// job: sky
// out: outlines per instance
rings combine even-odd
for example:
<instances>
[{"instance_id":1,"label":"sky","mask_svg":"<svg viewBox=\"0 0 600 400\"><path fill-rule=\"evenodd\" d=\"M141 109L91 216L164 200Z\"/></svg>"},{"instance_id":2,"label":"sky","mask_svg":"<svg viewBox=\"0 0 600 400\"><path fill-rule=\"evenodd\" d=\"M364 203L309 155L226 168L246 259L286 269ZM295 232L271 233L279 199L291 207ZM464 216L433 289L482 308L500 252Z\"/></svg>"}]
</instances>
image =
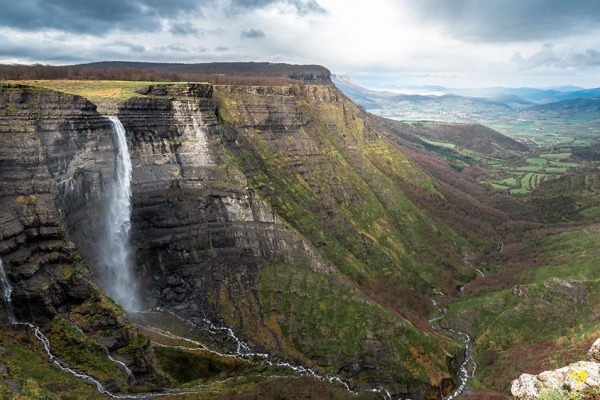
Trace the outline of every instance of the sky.
<instances>
[{"instance_id":1,"label":"sky","mask_svg":"<svg viewBox=\"0 0 600 400\"><path fill-rule=\"evenodd\" d=\"M588 88L600 86L600 0L249 0L0 0L0 63L67 65L98 61L201 62L228 61L260 61L323 65L335 73L348 74L352 80L367 87L380 88L409 85L438 85L448 87L546 87L576 85Z\"/></svg>"}]
</instances>

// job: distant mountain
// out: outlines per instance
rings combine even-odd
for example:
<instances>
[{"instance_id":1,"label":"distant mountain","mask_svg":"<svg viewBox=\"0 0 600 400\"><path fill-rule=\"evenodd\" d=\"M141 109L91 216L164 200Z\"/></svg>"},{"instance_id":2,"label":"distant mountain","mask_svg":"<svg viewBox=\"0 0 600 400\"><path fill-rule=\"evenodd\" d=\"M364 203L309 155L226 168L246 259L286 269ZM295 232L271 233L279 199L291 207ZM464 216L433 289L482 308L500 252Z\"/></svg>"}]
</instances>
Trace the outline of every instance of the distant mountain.
<instances>
[{"instance_id":1,"label":"distant mountain","mask_svg":"<svg viewBox=\"0 0 600 400\"><path fill-rule=\"evenodd\" d=\"M568 93L569 92L573 92L585 90L585 88L577 86L572 85L569 85L565 86L554 86L543 89L559 91Z\"/></svg>"},{"instance_id":2,"label":"distant mountain","mask_svg":"<svg viewBox=\"0 0 600 400\"><path fill-rule=\"evenodd\" d=\"M512 94L505 94L498 96L491 99L492 100L503 103L511 105L520 105L524 106L533 104L532 103L532 102L524 99L516 95Z\"/></svg>"},{"instance_id":3,"label":"distant mountain","mask_svg":"<svg viewBox=\"0 0 600 400\"><path fill-rule=\"evenodd\" d=\"M412 120L419 119L443 121L476 122L488 118L492 115L503 115L511 113L513 109L508 103L494 99L490 99L482 97L470 97L449 93L438 96L432 95L406 94L370 90L356 84L346 75L332 75L332 82L343 92L355 102L376 114L387 118ZM515 104L519 103L519 109L525 101L511 96L510 100Z\"/></svg>"},{"instance_id":4,"label":"distant mountain","mask_svg":"<svg viewBox=\"0 0 600 400\"><path fill-rule=\"evenodd\" d=\"M393 97L395 94L387 92L379 92L370 90L360 86L353 82L348 76L349 75L332 74L331 79L336 87L358 104L367 109L371 109L382 108L376 99L386 96Z\"/></svg>"},{"instance_id":5,"label":"distant mountain","mask_svg":"<svg viewBox=\"0 0 600 400\"><path fill-rule=\"evenodd\" d=\"M433 92L453 94L465 97L473 97L486 98L510 104L517 104L526 105L530 102L546 102L576 98L596 97L600 97L600 88L590 89L585 89L581 87L572 85L564 86L557 86L546 88L536 88L526 87L516 88L498 87L476 88L466 88L462 89L454 88L449 88L433 85L406 85L389 87L399 91L431 93ZM506 96L515 96L521 99L508 97ZM346 74L346 79L351 82ZM361 87L353 83L353 85Z\"/></svg>"},{"instance_id":6,"label":"distant mountain","mask_svg":"<svg viewBox=\"0 0 600 400\"><path fill-rule=\"evenodd\" d=\"M553 99L565 93L554 90L548 90L525 87L521 88L497 88L505 95L514 95L527 100L532 101L539 101Z\"/></svg>"},{"instance_id":7,"label":"distant mountain","mask_svg":"<svg viewBox=\"0 0 600 400\"><path fill-rule=\"evenodd\" d=\"M533 111L544 112L549 111L566 113L564 112L596 112L600 111L600 95L599 98L583 98L569 99L541 105L536 105L529 108L528 110Z\"/></svg>"},{"instance_id":8,"label":"distant mountain","mask_svg":"<svg viewBox=\"0 0 600 400\"><path fill-rule=\"evenodd\" d=\"M600 88L594 88L592 89L588 89L567 93L556 97L556 99L561 100L573 99L580 98L589 98L600 97Z\"/></svg>"}]
</instances>

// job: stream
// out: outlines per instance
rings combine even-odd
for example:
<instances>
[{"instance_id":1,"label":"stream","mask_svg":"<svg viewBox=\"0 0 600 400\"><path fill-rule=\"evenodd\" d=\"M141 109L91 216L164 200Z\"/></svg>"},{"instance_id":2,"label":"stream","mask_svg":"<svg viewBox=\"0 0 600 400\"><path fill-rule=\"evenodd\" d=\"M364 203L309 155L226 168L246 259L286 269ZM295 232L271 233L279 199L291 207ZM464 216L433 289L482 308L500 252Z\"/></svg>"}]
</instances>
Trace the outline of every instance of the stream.
<instances>
[{"instance_id":1,"label":"stream","mask_svg":"<svg viewBox=\"0 0 600 400\"><path fill-rule=\"evenodd\" d=\"M457 385L452 393L447 396L442 396L442 400L452 400L462 393L465 389L469 379L473 377L477 368L472 352L472 348L471 337L467 333L449 328L442 327L441 323L445 316L445 312L439 305L436 299L436 295L432 295L431 300L435 308L440 314L440 316L432 318L429 321L433 328L441 332L450 337L459 339L465 346L465 358L458 370L456 377Z\"/></svg>"}]
</instances>

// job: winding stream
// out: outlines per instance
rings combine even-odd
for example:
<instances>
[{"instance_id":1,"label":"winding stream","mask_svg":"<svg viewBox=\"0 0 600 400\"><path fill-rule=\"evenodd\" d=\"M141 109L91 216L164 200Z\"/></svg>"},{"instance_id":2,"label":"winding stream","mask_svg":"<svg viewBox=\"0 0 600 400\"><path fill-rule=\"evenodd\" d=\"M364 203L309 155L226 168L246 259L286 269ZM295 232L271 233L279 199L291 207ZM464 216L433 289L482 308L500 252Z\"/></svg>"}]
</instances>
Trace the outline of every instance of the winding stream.
<instances>
[{"instance_id":1,"label":"winding stream","mask_svg":"<svg viewBox=\"0 0 600 400\"><path fill-rule=\"evenodd\" d=\"M459 339L465 346L465 359L459 368L456 375L457 385L453 392L446 396L441 395L443 400L452 400L462 393L465 389L469 379L473 377L477 369L477 365L473 357L471 338L467 333L449 328L442 327L441 323L445 316L445 312L438 304L435 295L431 295L431 300L434 306L440 315L429 320L430 324L437 330L443 333L447 336Z\"/></svg>"}]
</instances>

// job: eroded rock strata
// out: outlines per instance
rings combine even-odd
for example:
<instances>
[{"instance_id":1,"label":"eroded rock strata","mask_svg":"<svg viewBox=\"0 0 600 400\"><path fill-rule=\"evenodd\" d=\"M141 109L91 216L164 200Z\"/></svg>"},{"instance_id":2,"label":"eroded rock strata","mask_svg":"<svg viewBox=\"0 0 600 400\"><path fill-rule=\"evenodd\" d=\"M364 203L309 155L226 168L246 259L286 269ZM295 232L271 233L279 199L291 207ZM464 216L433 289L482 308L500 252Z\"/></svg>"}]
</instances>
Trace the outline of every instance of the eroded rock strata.
<instances>
[{"instance_id":1,"label":"eroded rock strata","mask_svg":"<svg viewBox=\"0 0 600 400\"><path fill-rule=\"evenodd\" d=\"M363 113L331 86L249 87L212 87L208 85L155 86L119 106L118 115L126 130L132 163L132 242L135 255L135 275L140 280L146 307L163 306L192 321L205 317L233 328L251 346L319 370L342 375L356 388L386 387L393 394L415 398L435 398L451 388L453 357L457 347L423 324L416 328L415 323L375 302L374 282L403 282L402 291L422 287L433 272L448 279L469 273L455 250L445 262L455 262L453 269L437 270L434 249L443 246L452 250L457 237L450 229L434 222L401 192L391 193L398 186L439 196L427 178L417 188L410 179L424 174L369 124ZM41 322L58 314L66 315L112 350L127 346L127 336L103 337L97 334L126 324L126 316L106 317L113 325L83 322L84 314L97 315L92 304L99 294L88 282L102 282L101 256L96 245L103 230L103 209L114 171L115 150L110 122L96 111L95 106L82 98L39 89L3 86L1 170L2 180L2 238L0 252L11 280L17 282L14 300L18 316ZM127 365L137 365L135 373L154 376L150 350L145 357L129 357ZM424 255L419 261L412 254L418 251Z\"/></svg>"},{"instance_id":2,"label":"eroded rock strata","mask_svg":"<svg viewBox=\"0 0 600 400\"><path fill-rule=\"evenodd\" d=\"M102 191L112 174L114 156L110 123L96 112L96 106L83 98L50 91L18 86L2 86L0 90L0 141L0 174L2 181L0 188L0 252L5 270L14 288L12 299L17 320L31 322L44 326L50 332L57 332L57 318L78 322L78 326L99 346L104 345L114 356L122 359L138 377L139 383L153 386L166 384L164 378L157 373L149 343L138 348L129 347L131 341L137 334L131 329L126 316L121 309L107 303L103 295L93 283L93 273L82 259L68 232L87 232L88 222L98 217L93 207L102 197ZM127 384L127 376L117 368L111 386L117 391ZM6 323L6 309L0 308L1 319ZM62 355L77 358L77 353ZM100 350L98 358L105 357Z\"/></svg>"}]
</instances>

